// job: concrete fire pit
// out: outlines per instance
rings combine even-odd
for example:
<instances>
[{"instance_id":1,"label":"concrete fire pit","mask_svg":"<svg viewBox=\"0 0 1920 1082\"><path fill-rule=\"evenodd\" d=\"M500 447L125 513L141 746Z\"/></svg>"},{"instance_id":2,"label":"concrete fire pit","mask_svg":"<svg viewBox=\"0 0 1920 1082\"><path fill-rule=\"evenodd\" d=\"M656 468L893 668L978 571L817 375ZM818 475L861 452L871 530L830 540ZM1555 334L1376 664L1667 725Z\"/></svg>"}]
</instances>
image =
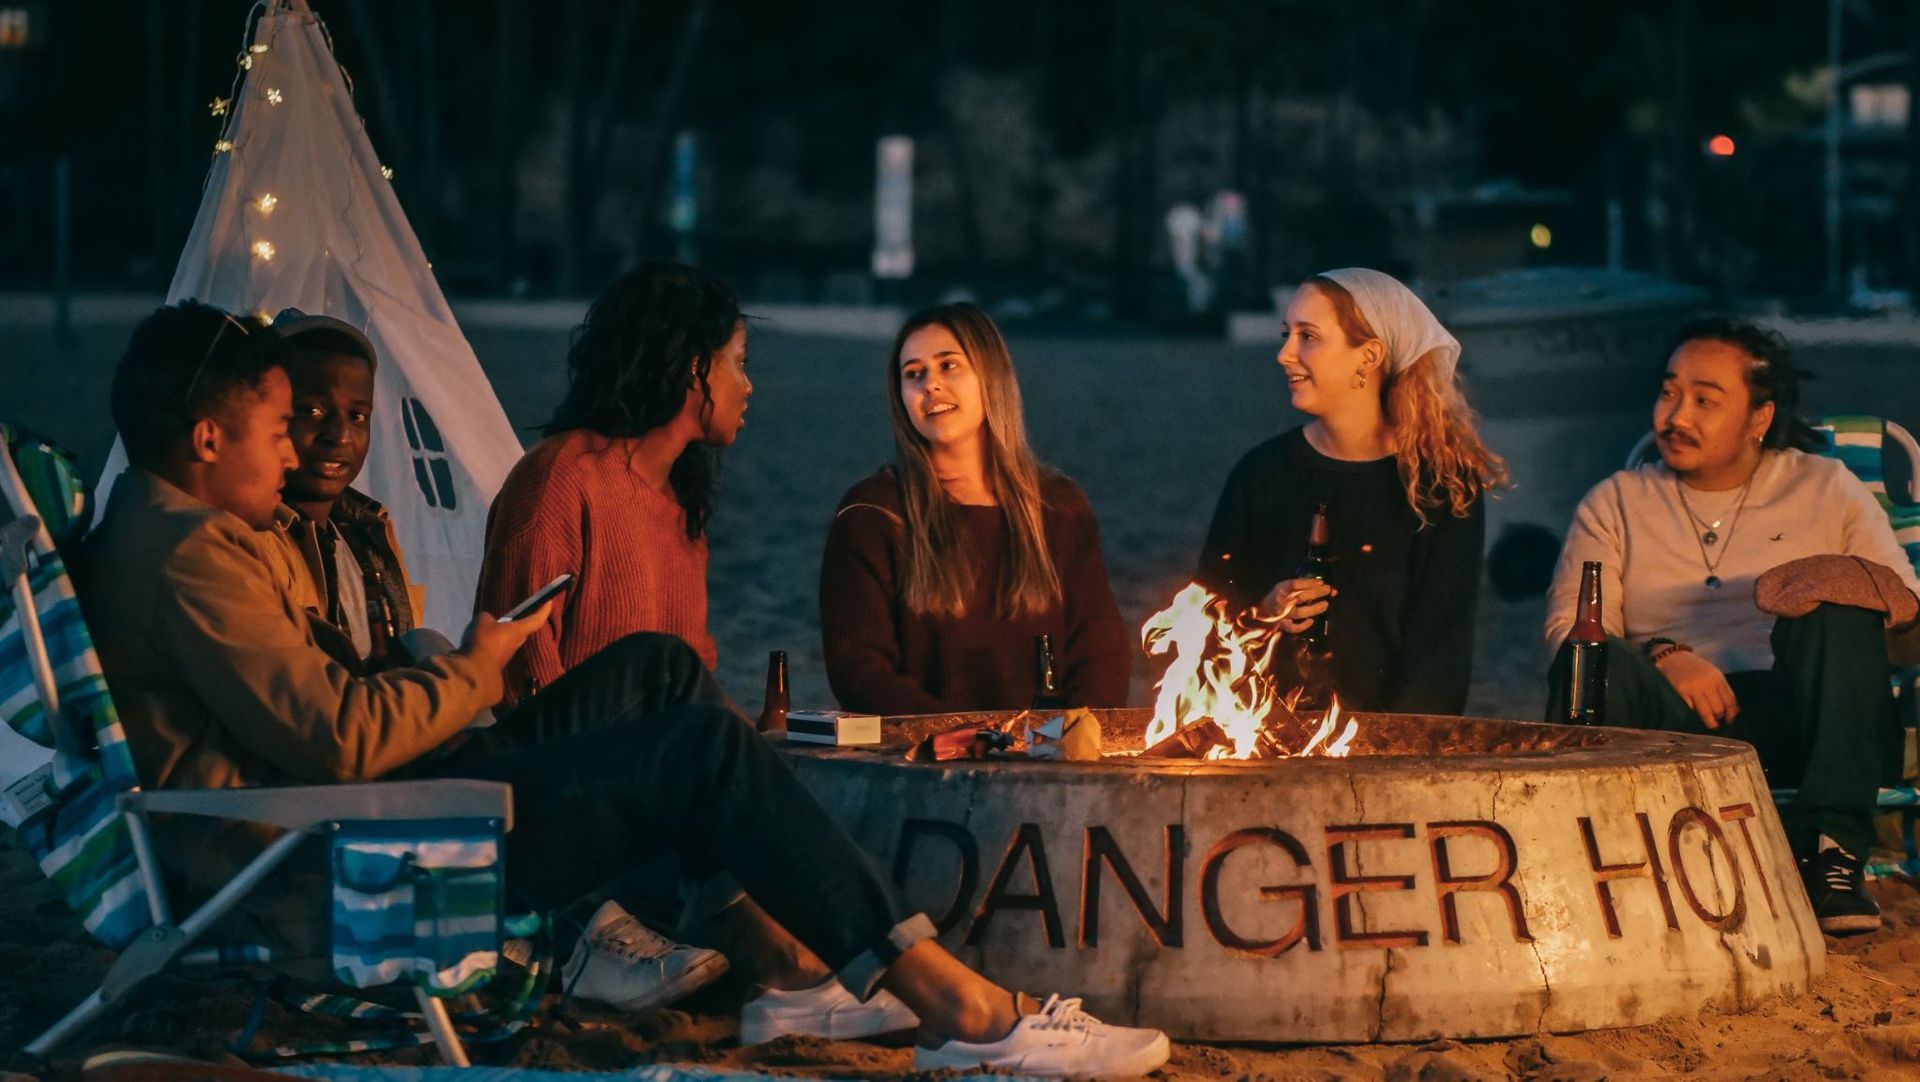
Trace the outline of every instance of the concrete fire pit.
<instances>
[{"instance_id":1,"label":"concrete fire pit","mask_svg":"<svg viewBox=\"0 0 1920 1082\"><path fill-rule=\"evenodd\" d=\"M1120 756L1140 748L1147 710L1099 711L1110 755L1102 763L908 762L903 753L921 735L991 715L889 719L884 748L787 747L794 769L941 928L943 943L996 980L1023 989L1084 994L1096 1015L1161 1027L1184 1039L1337 1042L1501 1036L1646 1024L1710 1007L1734 1012L1807 987L1824 969L1825 951L1755 755L1746 744L1713 738L1459 718L1365 715L1350 758L1204 762Z\"/></svg>"}]
</instances>

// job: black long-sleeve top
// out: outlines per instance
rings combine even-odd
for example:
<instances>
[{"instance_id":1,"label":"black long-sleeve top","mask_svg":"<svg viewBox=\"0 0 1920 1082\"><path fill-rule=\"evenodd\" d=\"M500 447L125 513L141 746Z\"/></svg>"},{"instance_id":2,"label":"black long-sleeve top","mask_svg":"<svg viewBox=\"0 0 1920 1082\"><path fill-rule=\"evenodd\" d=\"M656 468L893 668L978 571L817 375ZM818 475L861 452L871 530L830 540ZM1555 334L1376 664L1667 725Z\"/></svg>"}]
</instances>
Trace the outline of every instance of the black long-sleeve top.
<instances>
[{"instance_id":1,"label":"black long-sleeve top","mask_svg":"<svg viewBox=\"0 0 1920 1082\"><path fill-rule=\"evenodd\" d=\"M1476 608L1485 529L1483 500L1476 500L1465 517L1455 517L1444 508L1431 509L1424 527L1410 506L1393 457L1359 463L1331 459L1314 450L1298 427L1254 448L1237 464L1226 482L1204 545L1197 577L1201 584L1241 606L1258 603L1276 582L1293 577L1305 556L1313 512L1323 502L1328 507L1330 583L1338 592L1328 612L1335 690L1344 706L1357 710L1457 714L1464 709L1470 680Z\"/></svg>"}]
</instances>

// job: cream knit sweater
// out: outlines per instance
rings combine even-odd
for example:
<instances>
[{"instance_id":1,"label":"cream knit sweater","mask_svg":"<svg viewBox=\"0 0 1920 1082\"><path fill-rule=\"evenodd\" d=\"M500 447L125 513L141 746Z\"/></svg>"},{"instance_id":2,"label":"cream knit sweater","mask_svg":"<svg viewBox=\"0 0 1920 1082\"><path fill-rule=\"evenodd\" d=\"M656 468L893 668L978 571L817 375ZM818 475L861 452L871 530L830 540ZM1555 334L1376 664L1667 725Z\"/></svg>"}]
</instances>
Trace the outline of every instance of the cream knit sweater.
<instances>
[{"instance_id":1,"label":"cream knit sweater","mask_svg":"<svg viewBox=\"0 0 1920 1082\"><path fill-rule=\"evenodd\" d=\"M1920 583L1874 496L1838 461L1793 450L1764 452L1736 520L1740 489L1712 493L1687 488L1683 507L1677 477L1660 462L1620 471L1595 486L1578 506L1549 591L1545 635L1549 651L1556 650L1572 626L1582 563L1601 562L1605 630L1636 644L1658 635L1686 643L1724 672L1767 670L1774 663L1769 639L1774 619L1754 606L1754 582L1766 570L1801 557L1828 554L1854 555L1894 569L1918 597ZM1702 554L1701 537L1717 519L1719 540ZM1717 589L1706 588L1709 559L1722 585Z\"/></svg>"}]
</instances>

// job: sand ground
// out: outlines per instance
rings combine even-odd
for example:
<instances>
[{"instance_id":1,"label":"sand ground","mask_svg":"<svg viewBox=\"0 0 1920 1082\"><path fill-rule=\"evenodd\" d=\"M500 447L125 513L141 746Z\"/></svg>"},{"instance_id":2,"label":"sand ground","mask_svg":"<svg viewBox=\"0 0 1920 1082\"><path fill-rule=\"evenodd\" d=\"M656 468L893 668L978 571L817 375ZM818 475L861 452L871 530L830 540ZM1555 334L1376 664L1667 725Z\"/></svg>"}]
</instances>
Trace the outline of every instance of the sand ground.
<instances>
[{"instance_id":1,"label":"sand ground","mask_svg":"<svg viewBox=\"0 0 1920 1082\"><path fill-rule=\"evenodd\" d=\"M1292 423L1269 350L1193 341L1014 336L1033 440L1042 457L1081 482L1099 515L1111 576L1124 615L1135 627L1185 583L1219 485L1240 453ZM1920 937L1920 895L1907 883L1879 883L1875 892L1890 912L1886 931L1837 944L1828 978L1812 993L1742 1018L1710 1015L1643 1029L1513 1041L1287 1049L1181 1045L1163 1078L1815 1078L1920 1077ZM760 326L750 347L756 392L740 444L726 455L725 488L713 526L711 607L723 679L747 708L757 709L767 650L790 652L795 706L828 704L816 624L816 575L825 526L841 491L889 457L879 345L870 341L794 337ZM1537 522L1559 534L1581 494L1618 463L1645 427L1653 389L1646 359L1627 359L1619 370L1574 375L1482 374L1469 387L1490 444L1512 462L1516 488L1490 507L1490 537L1510 522ZM694 1013L656 1012L633 1020L580 1014L547 1026L512 1052L513 1062L588 1069L669 1060L872 1077L896 1077L908 1064L906 1051L820 1042L783 1042L749 1054L734 1047L725 1002L699 1003ZM15 1048L96 982L111 957L93 946L9 838L0 859L0 1053ZM78 344L62 348L40 327L12 327L0 411L72 446L97 467L112 436L105 415L106 380L128 327L84 327ZM1483 590L1470 713L1535 720L1544 705L1539 599L1502 600ZM1920 388L1910 347L1876 345L1812 351L1823 378L1811 389L1813 410L1879 409L1920 428ZM89 1040L157 1041L207 1054L241 1021L249 996L234 986L171 983ZM563 385L564 331L486 329L472 338L512 422L523 430L545 418ZM1149 673L1136 667L1134 702L1147 702Z\"/></svg>"}]
</instances>

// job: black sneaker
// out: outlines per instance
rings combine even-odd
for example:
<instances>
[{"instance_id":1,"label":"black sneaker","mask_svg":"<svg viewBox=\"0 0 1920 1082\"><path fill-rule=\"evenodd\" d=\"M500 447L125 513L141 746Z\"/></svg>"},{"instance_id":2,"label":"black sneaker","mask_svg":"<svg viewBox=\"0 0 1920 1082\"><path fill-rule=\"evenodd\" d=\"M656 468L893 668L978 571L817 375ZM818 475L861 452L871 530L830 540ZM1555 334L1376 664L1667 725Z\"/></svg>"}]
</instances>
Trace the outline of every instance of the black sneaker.
<instances>
[{"instance_id":1,"label":"black sneaker","mask_svg":"<svg viewBox=\"0 0 1920 1082\"><path fill-rule=\"evenodd\" d=\"M1801 875L1820 928L1825 933L1840 936L1879 930L1882 922L1880 909L1864 890L1864 862L1858 857L1829 842L1817 855L1800 861Z\"/></svg>"}]
</instances>

